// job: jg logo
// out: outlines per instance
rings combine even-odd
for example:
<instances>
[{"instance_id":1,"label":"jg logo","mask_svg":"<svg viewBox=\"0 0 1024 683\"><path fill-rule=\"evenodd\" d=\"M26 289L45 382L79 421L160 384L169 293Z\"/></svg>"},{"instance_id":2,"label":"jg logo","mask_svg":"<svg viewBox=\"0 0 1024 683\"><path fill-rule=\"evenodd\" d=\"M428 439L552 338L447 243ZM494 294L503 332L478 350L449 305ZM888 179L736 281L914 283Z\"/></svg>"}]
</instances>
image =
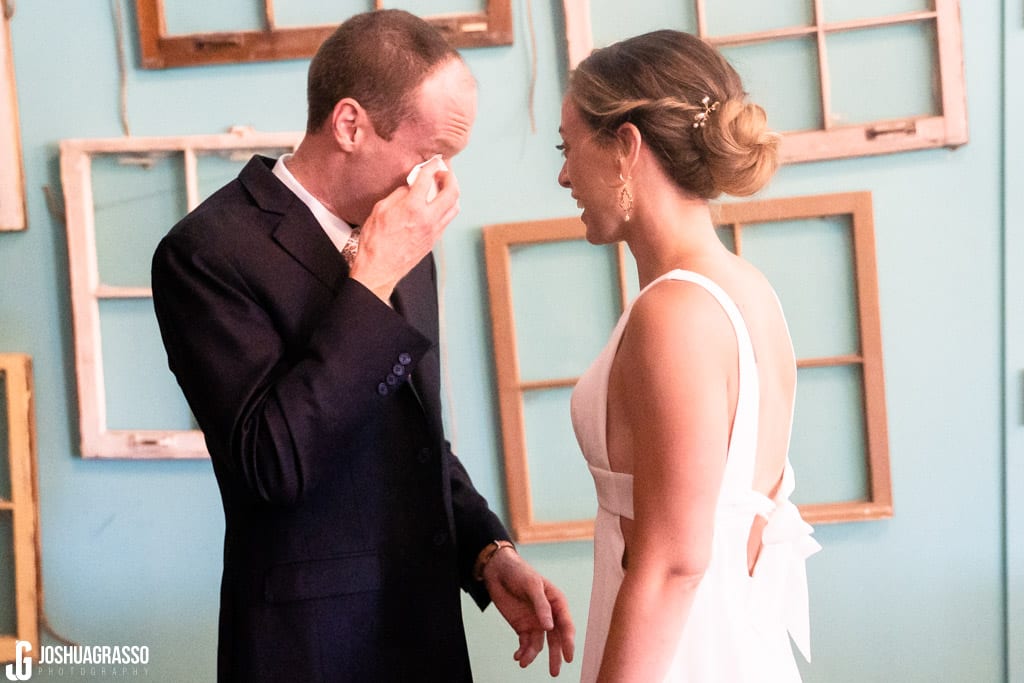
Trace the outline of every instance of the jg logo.
<instances>
[{"instance_id":1,"label":"jg logo","mask_svg":"<svg viewBox=\"0 0 1024 683\"><path fill-rule=\"evenodd\" d=\"M29 642L20 640L16 642L15 655L15 662L6 665L6 677L8 681L26 681L30 679L32 674L32 666L31 657L26 653L32 650L32 646Z\"/></svg>"}]
</instances>

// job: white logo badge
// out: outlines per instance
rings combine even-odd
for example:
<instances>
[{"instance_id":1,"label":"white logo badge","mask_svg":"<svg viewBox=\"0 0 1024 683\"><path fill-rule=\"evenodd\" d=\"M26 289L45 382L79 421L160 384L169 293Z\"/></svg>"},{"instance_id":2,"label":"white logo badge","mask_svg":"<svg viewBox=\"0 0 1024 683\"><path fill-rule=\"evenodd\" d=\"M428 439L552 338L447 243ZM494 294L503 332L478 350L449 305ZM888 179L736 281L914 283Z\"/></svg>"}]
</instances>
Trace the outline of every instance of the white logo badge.
<instances>
[{"instance_id":1,"label":"white logo badge","mask_svg":"<svg viewBox=\"0 0 1024 683\"><path fill-rule=\"evenodd\" d=\"M15 662L6 665L6 677L8 681L26 681L30 679L32 674L32 666L31 657L25 654L33 649L29 642L20 640L16 642L15 655Z\"/></svg>"}]
</instances>

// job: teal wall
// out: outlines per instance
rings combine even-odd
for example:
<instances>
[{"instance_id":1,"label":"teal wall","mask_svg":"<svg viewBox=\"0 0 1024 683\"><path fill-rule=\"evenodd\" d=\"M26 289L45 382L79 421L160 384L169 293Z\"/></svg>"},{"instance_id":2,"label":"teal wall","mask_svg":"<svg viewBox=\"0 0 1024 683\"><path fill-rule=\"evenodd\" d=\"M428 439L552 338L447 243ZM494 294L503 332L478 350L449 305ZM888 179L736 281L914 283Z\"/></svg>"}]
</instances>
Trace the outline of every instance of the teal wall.
<instances>
[{"instance_id":1,"label":"teal wall","mask_svg":"<svg viewBox=\"0 0 1024 683\"><path fill-rule=\"evenodd\" d=\"M1011 129L1024 103L1019 76L1001 76L1023 57L1021 3L968 2L962 7L971 137L966 147L785 167L765 195L772 197L856 190L873 192L895 513L888 521L820 526L816 535L826 549L809 562L815 663L805 669L807 681L994 682L1007 678L1007 581L1015 588L1015 626L1021 630L1021 505L1006 507L1005 488L1021 486L1020 353L1003 351L1021 343L1024 326L1010 294L1022 294L1020 131ZM34 357L46 614L57 631L83 644L148 644L152 653L149 681L213 681L222 517L209 462L83 461L77 454L77 418L65 240L62 223L48 211L43 186L60 196L57 147L62 138L121 136L115 30L109 1L17 2L12 28L30 223L28 231L0 236L0 352L25 352ZM561 2L532 0L537 67L535 133L529 123L531 56L526 0L516 0L514 46L463 51L480 84L480 111L471 146L456 162L463 191L462 213L445 235L443 247L450 402L447 415L457 449L482 492L503 512L505 504L480 233L485 224L574 215L574 202L555 183L560 160L556 150L559 101L564 82ZM153 71L128 68L128 113L134 135L210 134L241 123L266 131L299 130L304 122L304 60L275 63ZM481 682L547 679L542 666L520 673L511 659L516 640L492 610L481 615L466 603L474 667ZM523 555L566 590L583 639L591 569L591 544L580 542L522 548ZM662 14L674 16L679 0L653 0L624 10L622 3L593 0L595 16L629 16L649 26ZM1017 629L1014 680L1024 682ZM129 32L129 65L138 64L134 30ZM564 675L579 677L576 663ZM11 571L5 554L0 571Z\"/></svg>"},{"instance_id":2,"label":"teal wall","mask_svg":"<svg viewBox=\"0 0 1024 683\"><path fill-rule=\"evenodd\" d=\"M1005 6L1004 37L1004 70L1003 127L1005 131L1004 154L1004 243L1005 383L1006 458L1005 462L1006 550L1008 649L1007 669L1010 681L1024 681L1024 494L1024 361L1024 280L1024 196L1018 189L1024 186L1024 132L1019 124L1024 106L1024 82L1010 65L1024 64L1024 3L1007 2Z\"/></svg>"}]
</instances>

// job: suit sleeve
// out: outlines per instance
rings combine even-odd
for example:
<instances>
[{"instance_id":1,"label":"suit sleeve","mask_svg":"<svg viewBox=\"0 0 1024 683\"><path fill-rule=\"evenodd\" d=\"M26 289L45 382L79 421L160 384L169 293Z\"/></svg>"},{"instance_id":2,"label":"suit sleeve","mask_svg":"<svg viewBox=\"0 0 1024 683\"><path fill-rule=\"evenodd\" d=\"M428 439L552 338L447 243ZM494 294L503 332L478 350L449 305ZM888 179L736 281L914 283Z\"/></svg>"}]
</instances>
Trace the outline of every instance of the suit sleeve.
<instances>
[{"instance_id":1,"label":"suit sleeve","mask_svg":"<svg viewBox=\"0 0 1024 683\"><path fill-rule=\"evenodd\" d=\"M231 254L217 253L215 246L192 234L172 231L158 246L151 266L154 306L171 367L204 434L216 466L226 471L254 499L283 504L296 503L316 483L328 459L344 456L346 437L379 410L381 402L387 399L380 368L390 368L401 359L412 372L431 342L359 283L345 278L320 312L322 319L301 349L285 342L249 280L241 274Z\"/></svg>"},{"instance_id":2,"label":"suit sleeve","mask_svg":"<svg viewBox=\"0 0 1024 683\"><path fill-rule=\"evenodd\" d=\"M510 540L509 532L489 507L487 502L474 486L468 473L459 459L452 451L448 441L443 439L443 453L451 498L456 537L458 541L457 551L461 587L471 596L482 610L491 602L483 583L473 579L472 574L477 556L484 547L494 540ZM427 334L439 339L437 300L437 278L436 265L433 258L429 258L430 268L424 270L430 281L425 277L418 291L431 294L428 300L425 296L420 305L429 306L430 313L427 319L431 322ZM424 358L424 372L439 375L439 354L433 353ZM431 383L439 389L440 381L439 376ZM440 418L440 400L438 395L436 404Z\"/></svg>"},{"instance_id":3,"label":"suit sleeve","mask_svg":"<svg viewBox=\"0 0 1024 683\"><path fill-rule=\"evenodd\" d=\"M482 582L476 581L472 575L477 556L484 547L495 540L511 540L509 533L499 519L489 508L485 499L477 492L461 462L452 452L446 441L446 452L449 462L450 480L459 545L458 549L461 586L474 600L482 610L491 602L489 596Z\"/></svg>"}]
</instances>

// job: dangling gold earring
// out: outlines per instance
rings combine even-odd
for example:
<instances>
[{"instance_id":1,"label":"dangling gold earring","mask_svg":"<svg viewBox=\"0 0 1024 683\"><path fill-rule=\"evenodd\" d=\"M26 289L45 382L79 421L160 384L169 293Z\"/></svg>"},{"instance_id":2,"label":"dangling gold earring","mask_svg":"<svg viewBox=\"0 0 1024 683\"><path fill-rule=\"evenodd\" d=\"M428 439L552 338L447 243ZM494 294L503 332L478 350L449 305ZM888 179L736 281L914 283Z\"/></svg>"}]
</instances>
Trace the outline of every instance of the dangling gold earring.
<instances>
[{"instance_id":1,"label":"dangling gold earring","mask_svg":"<svg viewBox=\"0 0 1024 683\"><path fill-rule=\"evenodd\" d=\"M620 172L619 177L623 184L622 188L619 194L618 202L619 208L624 211L624 222L630 222L631 214L633 207L633 197L628 186L628 181L632 178L624 178Z\"/></svg>"}]
</instances>

